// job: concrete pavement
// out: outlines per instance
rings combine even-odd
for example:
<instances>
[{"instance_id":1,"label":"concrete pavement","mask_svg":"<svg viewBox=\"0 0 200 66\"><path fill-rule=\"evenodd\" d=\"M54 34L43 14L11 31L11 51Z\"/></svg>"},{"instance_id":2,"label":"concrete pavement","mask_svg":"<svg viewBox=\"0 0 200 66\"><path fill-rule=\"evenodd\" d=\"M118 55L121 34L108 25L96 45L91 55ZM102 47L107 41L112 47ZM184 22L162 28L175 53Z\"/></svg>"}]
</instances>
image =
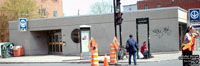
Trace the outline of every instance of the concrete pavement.
<instances>
[{"instance_id":1,"label":"concrete pavement","mask_svg":"<svg viewBox=\"0 0 200 66\"><path fill-rule=\"evenodd\" d=\"M51 55L44 55L42 56L26 56L18 57L4 58L0 58L0 63L2 64L17 63L90 63L90 59L82 60L80 60L80 56L67 56ZM180 51L178 52L167 52L157 53L153 53L151 54L155 57L154 58L146 59L140 59L136 60L139 62L137 63L152 62L166 61L169 60L177 60L180 55L181 57L181 53ZM127 58L123 60L120 60L117 62L122 63L128 63L128 59ZM104 56L99 56L100 63L101 62L103 62L104 58ZM200 52L198 51L193 53L196 54L194 53L198 54L199 53L200 55ZM109 60L109 56L107 56L108 58Z\"/></svg>"},{"instance_id":2,"label":"concrete pavement","mask_svg":"<svg viewBox=\"0 0 200 66\"><path fill-rule=\"evenodd\" d=\"M0 66L89 66L92 64L88 63L75 63L77 64L73 63L46 63L42 64L38 63L31 63L27 64L0 64ZM180 60L171 60L169 61L155 62L140 63L137 64L137 66L162 66L160 65L165 66L182 66L182 61ZM121 63L117 65L108 65L111 66L135 66L133 65L134 64L130 65L127 63ZM103 66L103 62L102 64L101 62L99 66Z\"/></svg>"}]
</instances>

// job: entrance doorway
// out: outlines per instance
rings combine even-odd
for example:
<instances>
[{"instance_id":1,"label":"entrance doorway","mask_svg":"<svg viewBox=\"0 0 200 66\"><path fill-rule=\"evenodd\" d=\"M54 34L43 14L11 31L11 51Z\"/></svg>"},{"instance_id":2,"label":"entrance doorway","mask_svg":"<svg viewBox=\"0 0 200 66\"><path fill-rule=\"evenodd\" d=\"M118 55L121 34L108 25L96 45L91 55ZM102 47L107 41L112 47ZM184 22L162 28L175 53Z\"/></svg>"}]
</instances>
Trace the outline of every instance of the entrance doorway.
<instances>
[{"instance_id":1,"label":"entrance doorway","mask_svg":"<svg viewBox=\"0 0 200 66\"><path fill-rule=\"evenodd\" d=\"M180 52L182 48L182 44L184 36L185 33L187 28L187 24L181 23L179 23L179 50Z\"/></svg>"},{"instance_id":2,"label":"entrance doorway","mask_svg":"<svg viewBox=\"0 0 200 66\"><path fill-rule=\"evenodd\" d=\"M55 30L53 31L49 31L48 34L48 41L49 39L48 44L49 50L49 54L58 55L62 55L62 43L63 45L62 40L61 30Z\"/></svg>"}]
</instances>

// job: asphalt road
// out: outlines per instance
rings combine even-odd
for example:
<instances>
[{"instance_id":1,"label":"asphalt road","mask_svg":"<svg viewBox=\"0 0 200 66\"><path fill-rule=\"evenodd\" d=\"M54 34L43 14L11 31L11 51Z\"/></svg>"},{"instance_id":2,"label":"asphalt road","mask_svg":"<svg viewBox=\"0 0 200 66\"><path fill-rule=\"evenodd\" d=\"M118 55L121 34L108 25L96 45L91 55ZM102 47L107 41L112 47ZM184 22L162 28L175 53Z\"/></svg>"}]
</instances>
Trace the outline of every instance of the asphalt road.
<instances>
[{"instance_id":1,"label":"asphalt road","mask_svg":"<svg viewBox=\"0 0 200 66\"><path fill-rule=\"evenodd\" d=\"M0 64L0 66L90 66L90 64L88 63L83 63L85 64L80 63L82 64L76 63L27 63L29 64L26 63L24 64ZM182 61L180 60L172 60L170 61L153 62L149 62L143 63L137 63L139 64L135 66L183 66L182 65ZM128 65L128 63L120 63L120 64L116 66L133 66L135 65ZM103 66L103 64L100 64L100 66ZM111 66L115 66L117 65L109 65Z\"/></svg>"},{"instance_id":2,"label":"asphalt road","mask_svg":"<svg viewBox=\"0 0 200 66\"><path fill-rule=\"evenodd\" d=\"M173 60L169 61L166 61L154 62L140 63L139 62L137 66L182 66L182 61L180 60ZM128 66L128 64L123 64L123 66ZM133 66L135 65L130 65Z\"/></svg>"}]
</instances>

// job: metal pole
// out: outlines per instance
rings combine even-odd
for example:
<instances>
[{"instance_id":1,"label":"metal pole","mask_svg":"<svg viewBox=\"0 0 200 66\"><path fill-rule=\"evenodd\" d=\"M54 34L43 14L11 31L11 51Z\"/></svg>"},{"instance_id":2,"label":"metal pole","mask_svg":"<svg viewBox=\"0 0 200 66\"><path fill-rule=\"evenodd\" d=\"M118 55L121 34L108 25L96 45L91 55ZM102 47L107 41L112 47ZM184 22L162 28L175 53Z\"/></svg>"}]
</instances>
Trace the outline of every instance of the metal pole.
<instances>
[{"instance_id":1,"label":"metal pole","mask_svg":"<svg viewBox=\"0 0 200 66\"><path fill-rule=\"evenodd\" d=\"M147 20L148 24L147 22L148 30L148 58L150 58L150 43L149 30L149 18L147 18Z\"/></svg>"},{"instance_id":2,"label":"metal pole","mask_svg":"<svg viewBox=\"0 0 200 66\"><path fill-rule=\"evenodd\" d=\"M122 48L122 38L121 34L122 34L121 26L122 22L122 18L120 20L121 24L119 26L120 38L120 48ZM119 5L118 8L119 6L119 10L121 17L122 17L121 8L120 7L120 3Z\"/></svg>"},{"instance_id":3,"label":"metal pole","mask_svg":"<svg viewBox=\"0 0 200 66\"><path fill-rule=\"evenodd\" d=\"M138 46L139 46L139 42L138 35L138 19L136 19L136 37ZM137 51L137 58L139 58L138 49Z\"/></svg>"},{"instance_id":4,"label":"metal pole","mask_svg":"<svg viewBox=\"0 0 200 66\"><path fill-rule=\"evenodd\" d=\"M121 24L119 25L120 37L120 48L122 48L122 33L121 28Z\"/></svg>"},{"instance_id":5,"label":"metal pole","mask_svg":"<svg viewBox=\"0 0 200 66\"><path fill-rule=\"evenodd\" d=\"M116 9L115 2L117 1L113 0L114 13L114 23L115 33L115 37L117 37L117 30L116 26L117 28L116 23L116 19L115 21L116 17L116 13L115 15L116 11Z\"/></svg>"},{"instance_id":6,"label":"metal pole","mask_svg":"<svg viewBox=\"0 0 200 66\"><path fill-rule=\"evenodd\" d=\"M138 45L139 47L139 43L138 34L138 21L137 23L138 20L136 18L136 37Z\"/></svg>"}]
</instances>

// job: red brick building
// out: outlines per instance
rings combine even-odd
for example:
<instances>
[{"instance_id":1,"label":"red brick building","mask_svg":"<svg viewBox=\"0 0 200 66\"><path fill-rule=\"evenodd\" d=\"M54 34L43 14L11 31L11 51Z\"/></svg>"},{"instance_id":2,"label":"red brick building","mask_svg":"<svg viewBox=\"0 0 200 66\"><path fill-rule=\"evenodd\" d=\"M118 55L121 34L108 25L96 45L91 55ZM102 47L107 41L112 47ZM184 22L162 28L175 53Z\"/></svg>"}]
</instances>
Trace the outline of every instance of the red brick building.
<instances>
[{"instance_id":1,"label":"red brick building","mask_svg":"<svg viewBox=\"0 0 200 66\"><path fill-rule=\"evenodd\" d=\"M62 17L63 15L63 9L62 0L34 0L32 1L36 1L37 6L39 7L38 12L40 15L44 16L44 18L55 17Z\"/></svg>"},{"instance_id":2,"label":"red brick building","mask_svg":"<svg viewBox=\"0 0 200 66\"><path fill-rule=\"evenodd\" d=\"M157 8L168 7L178 6L187 10L193 8L200 8L200 0L141 0L143 1L139 1L137 2L138 8L138 10L145 9Z\"/></svg>"}]
</instances>

